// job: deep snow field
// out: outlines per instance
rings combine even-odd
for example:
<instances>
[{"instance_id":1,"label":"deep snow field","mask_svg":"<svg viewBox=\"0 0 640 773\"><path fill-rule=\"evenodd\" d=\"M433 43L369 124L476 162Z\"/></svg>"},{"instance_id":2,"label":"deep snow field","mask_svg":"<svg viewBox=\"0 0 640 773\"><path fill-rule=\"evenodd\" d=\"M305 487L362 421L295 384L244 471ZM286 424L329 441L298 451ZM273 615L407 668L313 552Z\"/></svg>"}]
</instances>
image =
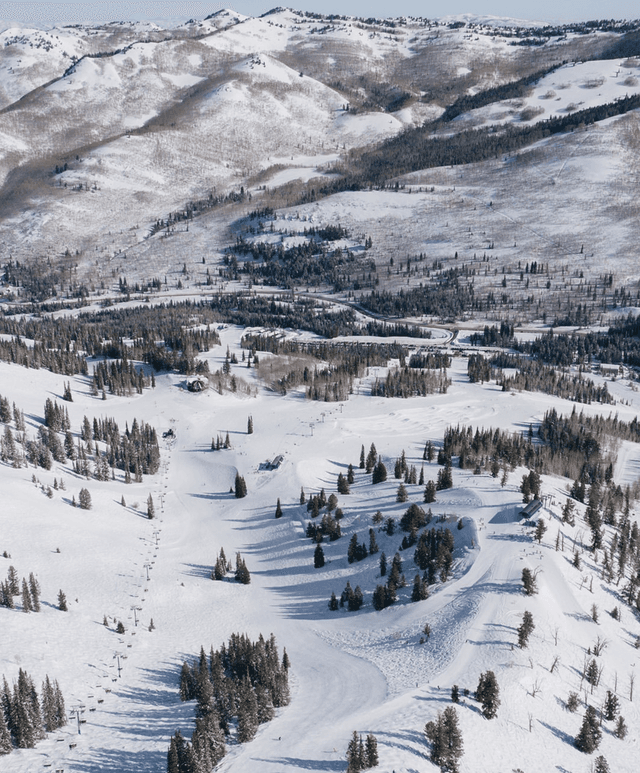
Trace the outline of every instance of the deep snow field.
<instances>
[{"instance_id":1,"label":"deep snow field","mask_svg":"<svg viewBox=\"0 0 640 773\"><path fill-rule=\"evenodd\" d=\"M580 512L574 529L559 521L569 481L544 475L546 533L540 546L519 518L521 468L511 472L503 489L499 479L453 468L453 489L439 492L431 511L456 538L452 579L432 586L429 599L412 604L413 548L401 553L407 583L394 606L374 612L370 596L379 580L379 554L349 565L345 554L352 533L367 543L374 512L399 519L411 501L423 505L422 487L408 484L409 502L397 504L393 464L403 450L419 471L426 440L440 445L445 427L459 423L524 431L551 407L568 415L574 404L541 394L501 392L494 383L469 384L465 357L454 357L448 394L403 400L370 397L366 376L344 403L313 403L294 391L283 397L267 390L241 360L240 328L220 330L222 343L207 354L212 372L222 366L227 346L240 360L232 371L253 386L255 395L187 392L184 377L158 373L156 387L133 397L92 398L87 378L71 379L73 402L66 404L75 436L84 417L115 417L122 430L136 418L177 436L161 442L161 471L137 483L87 481L59 463L50 470L1 466L0 549L12 557L0 559L0 577L13 565L21 578L33 571L43 588L40 614L0 608L0 672L11 682L23 667L39 686L46 674L60 682L68 711L82 707L83 725L74 720L30 750L15 750L0 761L2 773L32 773L39 770L164 772L169 738L178 728L189 738L194 724L193 703L180 703L178 686L181 663L196 657L201 646L218 648L234 632L268 636L272 631L289 655L292 701L245 746L232 745L216 769L226 773L346 770L345 749L353 731L377 735L381 773L422 773L433 770L423 725L449 704L452 684L474 691L481 671L495 670L502 702L496 720L486 721L473 697L464 697L457 709L464 741L462 773L539 772L587 773L594 759L573 747L585 708L572 715L563 704L571 690L581 693L581 672L586 653L598 636L608 639L601 684L587 699L599 708L608 689L616 689L630 734L619 741L605 722L600 750L615 772L635 772L640 718L637 694L630 702L630 677L636 673L639 620L584 552L581 571L571 565L574 542L588 531ZM336 478L352 462L356 481L338 503L344 511L341 540L323 543L326 565L313 569L314 544L305 535L307 508L298 504L300 493L336 492ZM60 401L66 377L1 363L0 392L24 411L30 436L41 422L45 398ZM640 398L623 379L608 384L617 406L577 406L590 413L616 412L627 421L637 414ZM232 560L240 550L251 573L251 585L209 579L221 546ZM366 603L359 612L328 611L330 592L340 595L347 581L362 587ZM372 441L388 467L388 481L377 485L358 467L361 444L367 452ZM637 478L640 447L623 443L614 476L622 485ZM518 649L516 631L525 609L532 613L536 626L527 649ZM376 526L376 539L390 561L401 543L402 531L389 536ZM524 566L538 572L539 595L525 597L520 581ZM92 495L92 510L73 509L69 500L85 485ZM247 481L248 497L237 500L230 491L237 470ZM229 432L232 449L210 451L212 437ZM39 485L53 486L54 477L66 485L49 499ZM281 454L285 459L277 470L260 469L261 464ZM55 608L59 588L68 596L69 612ZM152 493L157 518L146 519L146 499ZM425 461L425 480L436 479L438 466ZM616 604L623 610L620 622L607 614ZM554 550L558 531L564 536L564 552ZM430 639L420 644L424 623L431 625ZM282 520L273 518L278 497L284 510ZM600 610L598 625L590 617L594 602ZM115 633L115 619L124 622L125 634ZM246 434L250 414L255 433Z\"/></svg>"}]
</instances>

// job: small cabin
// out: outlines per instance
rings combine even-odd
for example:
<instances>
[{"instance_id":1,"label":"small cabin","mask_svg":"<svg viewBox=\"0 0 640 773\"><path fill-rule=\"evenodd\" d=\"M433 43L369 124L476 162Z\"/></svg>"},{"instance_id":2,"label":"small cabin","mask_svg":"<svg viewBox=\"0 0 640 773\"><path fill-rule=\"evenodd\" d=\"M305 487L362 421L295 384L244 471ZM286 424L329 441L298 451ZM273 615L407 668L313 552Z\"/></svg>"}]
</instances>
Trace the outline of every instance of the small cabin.
<instances>
[{"instance_id":1,"label":"small cabin","mask_svg":"<svg viewBox=\"0 0 640 773\"><path fill-rule=\"evenodd\" d=\"M519 513L519 517L522 518L530 519L536 515L542 508L542 503L539 499L534 499L525 506Z\"/></svg>"}]
</instances>

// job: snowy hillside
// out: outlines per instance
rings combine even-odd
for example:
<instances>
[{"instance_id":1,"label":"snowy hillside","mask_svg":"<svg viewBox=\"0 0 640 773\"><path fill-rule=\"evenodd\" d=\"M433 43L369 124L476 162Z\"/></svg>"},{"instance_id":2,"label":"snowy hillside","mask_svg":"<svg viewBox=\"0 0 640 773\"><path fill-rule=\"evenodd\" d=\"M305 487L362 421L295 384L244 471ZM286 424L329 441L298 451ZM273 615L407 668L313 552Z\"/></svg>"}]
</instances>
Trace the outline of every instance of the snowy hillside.
<instances>
[{"instance_id":1,"label":"snowy hillside","mask_svg":"<svg viewBox=\"0 0 640 773\"><path fill-rule=\"evenodd\" d=\"M145 22L35 29L10 25L0 36L0 486L0 770L10 773L46 770L83 773L280 773L348 771L371 765L381 773L636 772L640 722L636 673L640 648L640 460L638 206L640 115L638 23L609 21L559 26L467 15L436 20L333 17L278 8L254 19L226 10L169 27ZM353 749L354 731L368 746L359 762ZM460 730L444 747L445 720Z\"/></svg>"}]
</instances>

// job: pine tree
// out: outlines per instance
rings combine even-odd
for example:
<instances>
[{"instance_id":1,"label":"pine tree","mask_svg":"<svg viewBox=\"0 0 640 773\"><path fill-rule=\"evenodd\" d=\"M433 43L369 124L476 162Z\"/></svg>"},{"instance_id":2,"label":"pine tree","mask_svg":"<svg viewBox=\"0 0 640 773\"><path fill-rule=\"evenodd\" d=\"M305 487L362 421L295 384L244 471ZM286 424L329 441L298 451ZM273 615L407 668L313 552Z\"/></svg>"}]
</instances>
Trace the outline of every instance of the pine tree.
<instances>
[{"instance_id":1,"label":"pine tree","mask_svg":"<svg viewBox=\"0 0 640 773\"><path fill-rule=\"evenodd\" d=\"M347 479L347 483L351 485L352 484L354 483L355 478L353 465L349 464L348 468Z\"/></svg>"},{"instance_id":2,"label":"pine tree","mask_svg":"<svg viewBox=\"0 0 640 773\"><path fill-rule=\"evenodd\" d=\"M92 506L92 502L90 492L86 488L82 488L79 493L78 498L78 504L81 509L90 510Z\"/></svg>"},{"instance_id":3,"label":"pine tree","mask_svg":"<svg viewBox=\"0 0 640 773\"><path fill-rule=\"evenodd\" d=\"M338 601L334 591L332 591L330 599L328 606L331 611L337 611L338 609Z\"/></svg>"},{"instance_id":4,"label":"pine tree","mask_svg":"<svg viewBox=\"0 0 640 773\"><path fill-rule=\"evenodd\" d=\"M526 648L528 644L528 640L535 627L532 614L528 611L525 610L521 624L517 629L518 637L518 645L522 648Z\"/></svg>"},{"instance_id":5,"label":"pine tree","mask_svg":"<svg viewBox=\"0 0 640 773\"><path fill-rule=\"evenodd\" d=\"M356 731L354 731L351 739L348 745L346 755L348 765L347 768L347 773L358 773L363 769L360 751L360 740Z\"/></svg>"},{"instance_id":6,"label":"pine tree","mask_svg":"<svg viewBox=\"0 0 640 773\"><path fill-rule=\"evenodd\" d=\"M237 553L236 558L235 581L244 584L250 584L250 574L245 562L241 557L240 553Z\"/></svg>"},{"instance_id":7,"label":"pine tree","mask_svg":"<svg viewBox=\"0 0 640 773\"><path fill-rule=\"evenodd\" d=\"M611 773L610 767L605 757L601 755L594 760L594 773Z\"/></svg>"},{"instance_id":8,"label":"pine tree","mask_svg":"<svg viewBox=\"0 0 640 773\"><path fill-rule=\"evenodd\" d=\"M443 773L458 773L458 763L463 754L463 742L458 723L457 713L455 708L448 706L442 713L438 712L437 721L428 722L425 727L425 733L431 745L430 756L431 761L438 765Z\"/></svg>"},{"instance_id":9,"label":"pine tree","mask_svg":"<svg viewBox=\"0 0 640 773\"><path fill-rule=\"evenodd\" d=\"M283 513L281 505L280 498L278 498L275 513L275 518L277 519L282 517Z\"/></svg>"},{"instance_id":10,"label":"pine tree","mask_svg":"<svg viewBox=\"0 0 640 773\"><path fill-rule=\"evenodd\" d=\"M367 734L365 742L366 768L376 767L379 763L377 740L373 734Z\"/></svg>"},{"instance_id":11,"label":"pine tree","mask_svg":"<svg viewBox=\"0 0 640 773\"><path fill-rule=\"evenodd\" d=\"M626 737L628 730L623 716L619 716L614 733L616 737L622 740Z\"/></svg>"},{"instance_id":12,"label":"pine tree","mask_svg":"<svg viewBox=\"0 0 640 773\"><path fill-rule=\"evenodd\" d=\"M27 613L33 611L33 606L30 592L25 579L23 577L22 584L22 606L23 612Z\"/></svg>"},{"instance_id":13,"label":"pine tree","mask_svg":"<svg viewBox=\"0 0 640 773\"><path fill-rule=\"evenodd\" d=\"M8 754L12 751L13 745L12 747L11 735L5 719L5 711L0 703L0 756Z\"/></svg>"},{"instance_id":14,"label":"pine tree","mask_svg":"<svg viewBox=\"0 0 640 773\"><path fill-rule=\"evenodd\" d=\"M620 708L619 700L615 694L608 690L606 696L604 706L605 720L610 721L615 720L618 715Z\"/></svg>"},{"instance_id":15,"label":"pine tree","mask_svg":"<svg viewBox=\"0 0 640 773\"><path fill-rule=\"evenodd\" d=\"M362 445L361 448L359 466L360 469L365 469L365 452L364 445Z\"/></svg>"},{"instance_id":16,"label":"pine tree","mask_svg":"<svg viewBox=\"0 0 640 773\"><path fill-rule=\"evenodd\" d=\"M372 484L377 484L386 481L387 477L387 471L385 465L380 459L375 465L373 469L372 476Z\"/></svg>"},{"instance_id":17,"label":"pine tree","mask_svg":"<svg viewBox=\"0 0 640 773\"><path fill-rule=\"evenodd\" d=\"M481 674L475 695L476 699L482 704L482 713L485 718L490 719L495 717L500 704L498 683L493 671L488 671Z\"/></svg>"},{"instance_id":18,"label":"pine tree","mask_svg":"<svg viewBox=\"0 0 640 773\"><path fill-rule=\"evenodd\" d=\"M349 482L342 473L339 473L337 481L337 491L342 495L348 495L350 492Z\"/></svg>"},{"instance_id":19,"label":"pine tree","mask_svg":"<svg viewBox=\"0 0 640 773\"><path fill-rule=\"evenodd\" d=\"M303 486L301 489L299 501L300 504L305 504L306 500L306 497Z\"/></svg>"},{"instance_id":20,"label":"pine tree","mask_svg":"<svg viewBox=\"0 0 640 773\"><path fill-rule=\"evenodd\" d=\"M399 503L404 503L408 500L408 496L407 491L405 486L402 482L398 487L396 495L396 501Z\"/></svg>"},{"instance_id":21,"label":"pine tree","mask_svg":"<svg viewBox=\"0 0 640 773\"><path fill-rule=\"evenodd\" d=\"M57 599L58 603L58 609L61 611L68 611L66 596L62 590L59 590Z\"/></svg>"},{"instance_id":22,"label":"pine tree","mask_svg":"<svg viewBox=\"0 0 640 773\"><path fill-rule=\"evenodd\" d=\"M543 537L547 529L544 519L540 517L537 523L535 533L535 538L538 542L540 544Z\"/></svg>"},{"instance_id":23,"label":"pine tree","mask_svg":"<svg viewBox=\"0 0 640 773\"><path fill-rule=\"evenodd\" d=\"M602 733L599 724L595 708L591 706L587 706L582 725L580 730L575 740L575 745L579 750L589 754L596 750L600 744Z\"/></svg>"},{"instance_id":24,"label":"pine tree","mask_svg":"<svg viewBox=\"0 0 640 773\"><path fill-rule=\"evenodd\" d=\"M246 497L247 493L247 489L245 481L243 477L237 472L235 478L234 492L236 498L242 498Z\"/></svg>"},{"instance_id":25,"label":"pine tree","mask_svg":"<svg viewBox=\"0 0 640 773\"><path fill-rule=\"evenodd\" d=\"M429 480L425 486L424 497L424 503L430 503L435 502L436 498L436 485L433 480Z\"/></svg>"},{"instance_id":26,"label":"pine tree","mask_svg":"<svg viewBox=\"0 0 640 773\"><path fill-rule=\"evenodd\" d=\"M247 429L247 434L253 434L254 429L253 424L253 419L251 415L250 414L248 418Z\"/></svg>"},{"instance_id":27,"label":"pine tree","mask_svg":"<svg viewBox=\"0 0 640 773\"><path fill-rule=\"evenodd\" d=\"M536 578L534 574L530 569L525 567L522 571L522 579L523 587L525 594L529 596L537 594L538 591Z\"/></svg>"},{"instance_id":28,"label":"pine tree","mask_svg":"<svg viewBox=\"0 0 640 773\"><path fill-rule=\"evenodd\" d=\"M15 568L11 565L8 570L7 580L9 588L10 593L14 596L18 596L20 593L20 588L18 576Z\"/></svg>"},{"instance_id":29,"label":"pine tree","mask_svg":"<svg viewBox=\"0 0 640 773\"><path fill-rule=\"evenodd\" d=\"M321 544L319 542L316 546L314 554L314 568L321 568L324 566L325 562L324 552Z\"/></svg>"},{"instance_id":30,"label":"pine tree","mask_svg":"<svg viewBox=\"0 0 640 773\"><path fill-rule=\"evenodd\" d=\"M29 576L29 589L31 597L31 602L33 612L41 612L40 598L41 590L40 586L32 571Z\"/></svg>"},{"instance_id":31,"label":"pine tree","mask_svg":"<svg viewBox=\"0 0 640 773\"><path fill-rule=\"evenodd\" d=\"M153 519L155 516L155 508L153 499L150 493L147 500L147 515L148 519Z\"/></svg>"}]
</instances>

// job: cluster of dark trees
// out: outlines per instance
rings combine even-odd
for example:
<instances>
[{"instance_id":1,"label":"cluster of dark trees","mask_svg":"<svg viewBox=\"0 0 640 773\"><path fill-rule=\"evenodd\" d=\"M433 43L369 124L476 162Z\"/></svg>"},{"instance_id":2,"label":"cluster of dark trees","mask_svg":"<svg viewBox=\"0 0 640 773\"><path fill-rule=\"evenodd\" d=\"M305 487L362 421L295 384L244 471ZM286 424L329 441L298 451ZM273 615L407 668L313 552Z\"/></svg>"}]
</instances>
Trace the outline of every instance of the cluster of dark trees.
<instances>
[{"instance_id":1,"label":"cluster of dark trees","mask_svg":"<svg viewBox=\"0 0 640 773\"><path fill-rule=\"evenodd\" d=\"M587 404L594 402L605 404L613 404L614 400L609 392L606 384L596 385L592 380L585 378L580 374L572 376L545 365L539 361L504 352L500 352L488 358L478 354L469 356L468 367L469 380L473 382L483 382L494 378L497 384L502 386L503 391L536 391ZM516 370L513 374L506 375L501 369Z\"/></svg>"},{"instance_id":2,"label":"cluster of dark trees","mask_svg":"<svg viewBox=\"0 0 640 773\"><path fill-rule=\"evenodd\" d=\"M127 423L124 433L120 434L117 422L111 418L93 419L93 425L85 415L76 447L70 432L66 430L64 444L64 455L74 462L75 471L88 477L90 473L90 463L93 459L95 477L99 480L108 481L112 467L124 471L126 483L130 483L132 473L136 482L141 482L143 474L152 475L158 471L160 463L160 453L156 429L134 418L130 429ZM59 442L55 433L49 433L49 448L56 461L64 461L56 456L59 450L51 435ZM97 442L103 442L107 447L103 453L99 448Z\"/></svg>"},{"instance_id":3,"label":"cluster of dark trees","mask_svg":"<svg viewBox=\"0 0 640 773\"><path fill-rule=\"evenodd\" d=\"M379 763L377 744L377 740L373 734L367 734L365 741L355 730L348 744L346 755L347 759L347 773L359 773L360 771L376 767Z\"/></svg>"},{"instance_id":4,"label":"cluster of dark trees","mask_svg":"<svg viewBox=\"0 0 640 773\"><path fill-rule=\"evenodd\" d=\"M423 531L418 538L414 554L414 562L423 573L423 581L430 585L434 584L438 576L443 583L448 579L453 561L453 552L455 541L452 532L447 528L433 528Z\"/></svg>"},{"instance_id":5,"label":"cluster of dark trees","mask_svg":"<svg viewBox=\"0 0 640 773\"><path fill-rule=\"evenodd\" d=\"M0 606L11 609L15 609L14 597L21 596L22 608L23 612L40 612L41 608L40 602L41 590L40 585L32 571L27 579L23 577L20 585L15 568L10 565L8 572L6 581L0 581Z\"/></svg>"},{"instance_id":6,"label":"cluster of dark trees","mask_svg":"<svg viewBox=\"0 0 640 773\"><path fill-rule=\"evenodd\" d=\"M588 332L583 335L571 334L558 334L551 330L532 341L523 341L510 344L519 351L553 365L565 367L574 363L585 365L595 360L606 363L617 364L626 364L630 366L640 366L640 318L630 313L628 316L618 321L605 332Z\"/></svg>"},{"instance_id":7,"label":"cluster of dark trees","mask_svg":"<svg viewBox=\"0 0 640 773\"><path fill-rule=\"evenodd\" d=\"M223 580L229 572L233 571L233 567L231 563L227 558L225 554L224 548L221 548L213 569L211 573L211 579L216 580ZM239 552L236 555L236 559L234 576L234 580L242 584L250 584L251 579L249 571L244 560Z\"/></svg>"},{"instance_id":8,"label":"cluster of dark trees","mask_svg":"<svg viewBox=\"0 0 640 773\"><path fill-rule=\"evenodd\" d=\"M221 320L210 303L194 303L187 301L156 306L106 310L72 317L0 317L0 332L13 337L10 341L0 341L0 359L33 368L46 367L54 372L69 375L88 373L86 356L121 360L118 370L129 371L131 359L146 362L158 370L174 370L187 374L197 372L202 365L195 356L200 352L207 351L220 342L217 332L210 325ZM31 349L23 343L22 338L34 339L34 345ZM135 389L139 381L139 374L132 381ZM113 374L112 381L117 384L119 374ZM108 380L103 372L104 385L108 385Z\"/></svg>"},{"instance_id":9,"label":"cluster of dark trees","mask_svg":"<svg viewBox=\"0 0 640 773\"><path fill-rule=\"evenodd\" d=\"M613 473L613 457L603 454L607 437L617 437L636 441L640 440L640 424L634 419L629 425L615 418L591 417L575 411L568 417L560 416L555 409L550 409L545 415L538 429L538 437L541 442L533 442L533 431L531 427L526 437L518 433L510 433L497 429L482 429L460 426L447 428L444 436L442 454L449 458L457 455L460 468L489 469L494 477L498 475L501 467L525 466L540 473L551 473L589 483L611 481Z\"/></svg>"},{"instance_id":10,"label":"cluster of dark trees","mask_svg":"<svg viewBox=\"0 0 640 773\"><path fill-rule=\"evenodd\" d=\"M141 395L145 387L155 386L155 378L153 374L149 377L145 377L142 367L135 367L132 361L128 360L125 353L124 359L109 362L103 361L96 364L93 369L92 386L92 392L95 396L100 393L106 398L106 389L111 394L122 396L131 395L134 391Z\"/></svg>"},{"instance_id":11,"label":"cluster of dark trees","mask_svg":"<svg viewBox=\"0 0 640 773\"><path fill-rule=\"evenodd\" d=\"M174 231L176 226L181 223L187 223L195 217L208 210L232 203L240 203L246 200L251 200L251 194L246 194L243 186L239 192L232 191L224 195L218 195L211 192L207 198L188 202L183 209L169 213L165 218L159 219L150 227L150 236L163 231L164 235L168 235Z\"/></svg>"},{"instance_id":12,"label":"cluster of dark trees","mask_svg":"<svg viewBox=\"0 0 640 773\"><path fill-rule=\"evenodd\" d=\"M288 679L289 659L285 649L281 660L273 633L267 641L260 635L257 642L252 642L246 635L232 634L228 643L215 652L212 647L208 658L203 647L198 658L191 664L183 663L180 679L180 696L183 701L196 700L196 727L188 744L179 732L172 737L168 753L168 773L209 773L226 752L226 745L231 733L230 725L234 720L237 724L236 740L240 743L248 742L254 737L260 724L270 721L274 717L276 709L287 705L290 699Z\"/></svg>"},{"instance_id":13,"label":"cluster of dark trees","mask_svg":"<svg viewBox=\"0 0 640 773\"><path fill-rule=\"evenodd\" d=\"M47 732L53 732L67 723L64 700L57 681L46 676L39 696L32 678L20 668L17 682L10 688L6 678L3 678L3 686L0 695L0 755L8 754L15 748L33 748L37 742L43 739Z\"/></svg>"},{"instance_id":14,"label":"cluster of dark trees","mask_svg":"<svg viewBox=\"0 0 640 773\"><path fill-rule=\"evenodd\" d=\"M371 395L374 396L407 398L417 396L424 396L436 393L445 394L451 382L444 369L438 370L419 369L407 366L403 368L390 369L384 380L376 379L371 388Z\"/></svg>"}]
</instances>

